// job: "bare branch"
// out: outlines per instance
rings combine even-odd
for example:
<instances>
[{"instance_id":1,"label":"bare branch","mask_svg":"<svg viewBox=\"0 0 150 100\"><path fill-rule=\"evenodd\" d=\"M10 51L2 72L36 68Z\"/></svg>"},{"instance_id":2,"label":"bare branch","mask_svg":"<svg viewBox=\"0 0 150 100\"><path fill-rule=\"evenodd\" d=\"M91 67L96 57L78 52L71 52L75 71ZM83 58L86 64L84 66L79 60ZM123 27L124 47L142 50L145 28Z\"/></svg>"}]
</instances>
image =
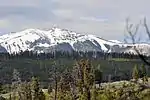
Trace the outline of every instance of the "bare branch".
<instances>
[{"instance_id":1,"label":"bare branch","mask_svg":"<svg viewBox=\"0 0 150 100\"><path fill-rule=\"evenodd\" d=\"M134 48L140 58L146 65L150 66L150 62L147 61L145 57L141 54L140 53L139 51L136 47Z\"/></svg>"},{"instance_id":2,"label":"bare branch","mask_svg":"<svg viewBox=\"0 0 150 100\"><path fill-rule=\"evenodd\" d=\"M145 56L142 55L135 45L136 41L136 38L139 27L140 24L135 25L135 30L134 32L133 25L134 24L129 24L129 19L127 19L126 22L127 25L126 26L127 31L130 38L133 44L135 50L139 57L143 62L149 66L150 66L150 62L146 60ZM144 18L144 26L146 30L146 32L150 40L150 32L148 26L146 22L146 18ZM139 37L137 41L140 41L140 37ZM127 42L127 41L126 40L126 42Z\"/></svg>"},{"instance_id":3,"label":"bare branch","mask_svg":"<svg viewBox=\"0 0 150 100\"><path fill-rule=\"evenodd\" d=\"M147 34L150 40L150 32L148 26L146 22L146 18L144 18L144 26Z\"/></svg>"},{"instance_id":4,"label":"bare branch","mask_svg":"<svg viewBox=\"0 0 150 100\"><path fill-rule=\"evenodd\" d=\"M128 21L125 23L127 23L126 25L126 29L129 35L129 38L130 36L134 45L136 41L135 39L139 28L139 24L137 24L134 28L133 24L129 24L129 19L125 20ZM135 32L134 30L135 27Z\"/></svg>"}]
</instances>

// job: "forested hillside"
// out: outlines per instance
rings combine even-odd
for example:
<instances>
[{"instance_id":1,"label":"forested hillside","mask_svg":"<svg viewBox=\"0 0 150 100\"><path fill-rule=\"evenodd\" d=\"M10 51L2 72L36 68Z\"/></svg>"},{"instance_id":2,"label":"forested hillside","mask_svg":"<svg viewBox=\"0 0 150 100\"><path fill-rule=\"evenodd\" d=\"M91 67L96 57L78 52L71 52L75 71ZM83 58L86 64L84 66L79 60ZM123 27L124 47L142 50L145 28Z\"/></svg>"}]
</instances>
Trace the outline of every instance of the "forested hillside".
<instances>
[{"instance_id":1,"label":"forested hillside","mask_svg":"<svg viewBox=\"0 0 150 100\"><path fill-rule=\"evenodd\" d=\"M39 77L41 82L46 82L50 81L47 79L50 77L49 72L50 74L52 70L53 72L54 62L56 63L55 67L57 67L58 71L58 72L62 72L67 69L69 69L71 70L75 64L75 63L81 59L90 59L92 64L93 65L95 69L100 68L103 72L103 79L102 81L106 82L108 81L108 77L112 77L111 78L112 81L123 80L129 80L131 77L132 70L135 65L142 66L143 62L135 55L111 53L110 54L108 53L96 52L98 53L90 52L86 53L82 52L74 52L74 54L70 54L67 52L61 52L49 53L47 54L43 53L39 54L27 51L28 52L23 52L19 54L0 54L0 70L0 82L3 84L10 84L12 81L13 73L14 69L18 71L20 74L21 81L22 80L31 80L32 75L33 76L35 76ZM150 74L149 70L149 67L147 67L148 74Z\"/></svg>"},{"instance_id":2,"label":"forested hillside","mask_svg":"<svg viewBox=\"0 0 150 100\"><path fill-rule=\"evenodd\" d=\"M37 53L26 51L27 52L22 52L18 54L13 54L1 53L0 60L0 94L8 94L6 95L1 95L12 100L10 96L14 96L14 94L8 95L11 92L16 94L16 98L27 98L19 100L45 100L40 98L50 98L46 100L48 100L54 98L57 100L77 100L74 98L78 98L79 100L99 100L98 98L107 98L103 100L110 100L111 96L114 98L119 98L117 95L112 92L113 91L122 91L124 90L118 90L118 86L105 86L100 83L105 83L107 84L111 82L120 81L129 81L132 79L136 79L136 82L140 78L144 78L143 82L149 82L145 80L150 76L150 71L148 66L144 65L144 63L139 59L137 55L113 53L93 52L74 52L72 55L68 52L53 52L48 54L44 53L39 54ZM26 89L32 90L37 89L35 88L39 89L35 95L37 95L38 99L29 99L23 94L18 94L20 90L21 93L27 91ZM121 87L126 88L134 86L140 89L143 85L143 83L139 85L139 83L133 82L122 83ZM69 94L73 92L73 86L76 91L80 91L81 94ZM48 90L48 92L43 91L39 88ZM133 92L140 92L144 90L138 90ZM97 94L92 94L93 92L88 91L95 91ZM120 93L120 98L124 98L121 96L124 94ZM112 88L112 91L107 90L108 88ZM144 89L147 89L146 85L144 85ZM53 97L53 92L57 96ZM105 95L109 92L111 95ZM87 98L94 98L96 99L85 99ZM135 96L138 94L134 94L135 97L142 98ZM33 88L32 84L36 85ZM128 93L130 91L123 91ZM111 99L114 100L120 100L118 99ZM135 89L131 90L131 93ZM56 89L58 93L55 93ZM29 94L33 96L33 94L27 93ZM149 58L147 56L147 61ZM90 97L85 96L90 95ZM79 98L84 98L80 99Z\"/></svg>"}]
</instances>

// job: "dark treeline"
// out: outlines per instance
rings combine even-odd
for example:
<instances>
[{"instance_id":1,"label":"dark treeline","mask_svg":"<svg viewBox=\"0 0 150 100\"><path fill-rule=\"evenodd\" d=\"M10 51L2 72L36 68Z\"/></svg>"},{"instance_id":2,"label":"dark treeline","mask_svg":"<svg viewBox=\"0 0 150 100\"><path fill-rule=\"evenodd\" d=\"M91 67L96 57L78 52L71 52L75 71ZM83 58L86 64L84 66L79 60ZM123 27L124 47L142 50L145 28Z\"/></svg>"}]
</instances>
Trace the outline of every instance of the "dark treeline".
<instances>
[{"instance_id":1,"label":"dark treeline","mask_svg":"<svg viewBox=\"0 0 150 100\"><path fill-rule=\"evenodd\" d=\"M119 53L115 52L111 53L99 52L100 51L95 52L91 51L86 52L80 51L74 51L70 53L71 52L63 51L58 51L47 53L39 53L31 51L27 51L23 52L10 54L8 53L0 53L0 59L2 60L13 59L20 58L18 59L24 58L39 59L45 59L64 58L62 57L66 58L79 59L84 58L93 59L91 58L97 59L101 59L116 58L120 58L135 59L139 59L139 56L135 54L129 53ZM144 56L146 58L150 58L145 56Z\"/></svg>"}]
</instances>

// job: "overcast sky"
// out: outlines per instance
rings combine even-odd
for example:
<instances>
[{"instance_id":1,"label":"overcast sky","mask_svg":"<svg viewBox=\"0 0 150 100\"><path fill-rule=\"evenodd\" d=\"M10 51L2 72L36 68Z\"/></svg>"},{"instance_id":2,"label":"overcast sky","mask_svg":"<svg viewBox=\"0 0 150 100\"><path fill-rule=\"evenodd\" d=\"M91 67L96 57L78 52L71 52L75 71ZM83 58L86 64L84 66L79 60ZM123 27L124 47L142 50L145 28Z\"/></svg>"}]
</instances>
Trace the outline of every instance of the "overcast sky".
<instances>
[{"instance_id":1,"label":"overcast sky","mask_svg":"<svg viewBox=\"0 0 150 100\"><path fill-rule=\"evenodd\" d=\"M146 15L148 22L150 19L150 0L0 0L0 34L3 34L16 31L20 31L24 29L30 28L34 28L47 29L51 28L54 26L58 26L59 28L63 28L78 32L82 32L88 34L94 34L98 36L102 37L106 39L115 39L119 40L123 39L124 35L125 25L125 18L130 17L132 21L137 22Z\"/></svg>"}]
</instances>

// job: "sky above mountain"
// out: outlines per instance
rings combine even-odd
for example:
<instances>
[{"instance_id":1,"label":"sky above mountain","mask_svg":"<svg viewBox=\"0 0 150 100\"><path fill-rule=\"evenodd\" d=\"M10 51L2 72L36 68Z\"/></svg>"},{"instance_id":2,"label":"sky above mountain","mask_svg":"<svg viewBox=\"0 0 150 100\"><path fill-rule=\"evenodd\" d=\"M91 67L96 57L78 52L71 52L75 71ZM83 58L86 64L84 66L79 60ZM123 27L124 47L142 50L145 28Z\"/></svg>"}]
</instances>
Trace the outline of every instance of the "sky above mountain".
<instances>
[{"instance_id":1,"label":"sky above mountain","mask_svg":"<svg viewBox=\"0 0 150 100\"><path fill-rule=\"evenodd\" d=\"M149 10L150 8L149 3L150 5L150 0L0 0L0 35L7 33L16 31L20 31L29 28L33 28L48 29L54 26L67 29L78 32L80 32L88 34L94 34L98 36L102 37L106 39L114 39L121 40L124 38L125 30L125 20L129 17L134 23L138 23L143 17L147 17L148 24L150 25L149 22L150 15Z\"/></svg>"}]
</instances>

